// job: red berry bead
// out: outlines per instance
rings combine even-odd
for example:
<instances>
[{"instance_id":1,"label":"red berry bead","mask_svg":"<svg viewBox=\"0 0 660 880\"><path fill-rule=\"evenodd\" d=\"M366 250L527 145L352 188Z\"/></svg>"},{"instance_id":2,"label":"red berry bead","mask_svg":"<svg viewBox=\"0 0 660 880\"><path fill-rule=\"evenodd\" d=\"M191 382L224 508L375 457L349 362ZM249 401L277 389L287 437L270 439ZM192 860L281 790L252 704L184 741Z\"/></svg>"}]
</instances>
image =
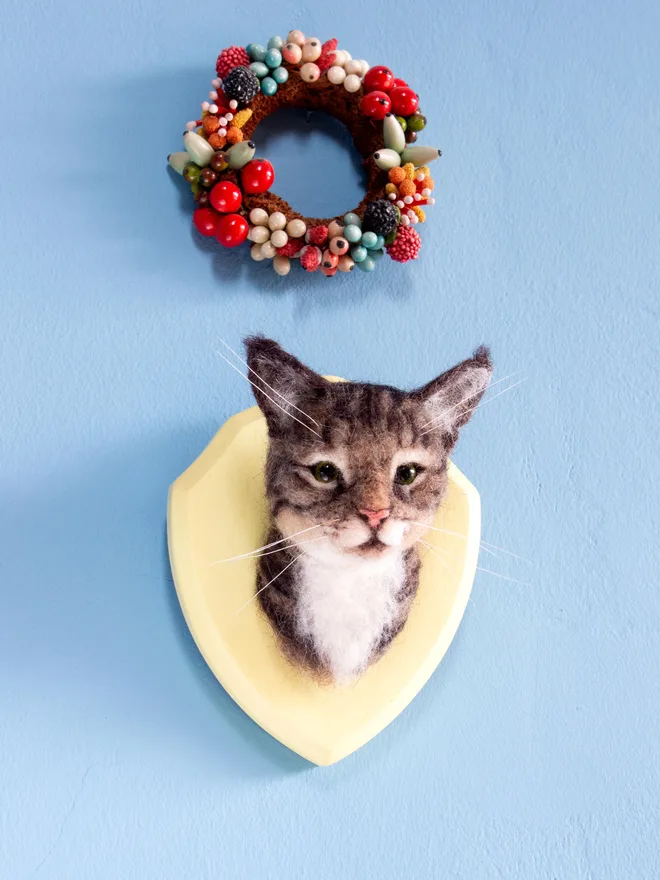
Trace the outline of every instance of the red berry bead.
<instances>
[{"instance_id":1,"label":"red berry bead","mask_svg":"<svg viewBox=\"0 0 660 880\"><path fill-rule=\"evenodd\" d=\"M218 224L219 216L215 211L207 207L199 207L193 213L193 222L195 227L199 233L205 236L212 236L216 233L216 229Z\"/></svg>"},{"instance_id":2,"label":"red berry bead","mask_svg":"<svg viewBox=\"0 0 660 880\"><path fill-rule=\"evenodd\" d=\"M241 205L242 201L242 193L237 185L227 180L218 183L213 187L210 193L210 200L213 207L218 211L222 213L235 213Z\"/></svg>"},{"instance_id":3,"label":"red berry bead","mask_svg":"<svg viewBox=\"0 0 660 880\"><path fill-rule=\"evenodd\" d=\"M216 230L216 236L221 245L228 247L234 247L244 242L248 236L249 226L247 220L239 214L225 214L218 219Z\"/></svg>"},{"instance_id":4,"label":"red berry bead","mask_svg":"<svg viewBox=\"0 0 660 880\"><path fill-rule=\"evenodd\" d=\"M393 89L390 95L392 112L396 115L406 117L412 115L417 109L419 105L419 99L417 95L413 90L406 86L400 86Z\"/></svg>"},{"instance_id":5,"label":"red berry bead","mask_svg":"<svg viewBox=\"0 0 660 880\"><path fill-rule=\"evenodd\" d=\"M218 76L224 79L230 71L236 67L241 66L249 67L251 60L245 48L241 46L232 46L223 50L218 57L216 63L216 69Z\"/></svg>"},{"instance_id":6,"label":"red berry bead","mask_svg":"<svg viewBox=\"0 0 660 880\"><path fill-rule=\"evenodd\" d=\"M402 87L407 88L409 87L406 81L402 79L398 78L394 78L393 84L392 88Z\"/></svg>"},{"instance_id":7,"label":"red berry bead","mask_svg":"<svg viewBox=\"0 0 660 880\"><path fill-rule=\"evenodd\" d=\"M379 91L372 91L365 95L360 102L360 108L363 114L373 119L380 120L384 119L388 112L390 112L392 104L390 98L385 92Z\"/></svg>"},{"instance_id":8,"label":"red berry bead","mask_svg":"<svg viewBox=\"0 0 660 880\"><path fill-rule=\"evenodd\" d=\"M388 92L394 87L395 80L391 70L385 66L376 66L369 69L365 75L363 81L363 85L365 92L379 91Z\"/></svg>"},{"instance_id":9,"label":"red berry bead","mask_svg":"<svg viewBox=\"0 0 660 880\"><path fill-rule=\"evenodd\" d=\"M419 235L412 226L399 226L396 238L393 243L387 246L387 251L390 257L394 260L402 263L412 260L417 259L421 246L421 239Z\"/></svg>"},{"instance_id":10,"label":"red berry bead","mask_svg":"<svg viewBox=\"0 0 660 880\"><path fill-rule=\"evenodd\" d=\"M253 159L245 165L241 173L241 178L244 192L252 194L264 193L269 190L273 183L275 178L274 170L272 164L268 161L264 159Z\"/></svg>"}]
</instances>

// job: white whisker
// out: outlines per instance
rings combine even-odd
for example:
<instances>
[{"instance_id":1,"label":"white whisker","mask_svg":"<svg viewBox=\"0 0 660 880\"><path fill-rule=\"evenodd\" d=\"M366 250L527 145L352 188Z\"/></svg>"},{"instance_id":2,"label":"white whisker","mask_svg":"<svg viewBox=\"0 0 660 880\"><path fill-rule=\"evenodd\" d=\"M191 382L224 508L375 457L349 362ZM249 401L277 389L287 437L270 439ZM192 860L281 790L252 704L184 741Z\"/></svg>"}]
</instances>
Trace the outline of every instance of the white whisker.
<instances>
[{"instance_id":1,"label":"white whisker","mask_svg":"<svg viewBox=\"0 0 660 880\"><path fill-rule=\"evenodd\" d=\"M290 406L295 409L320 428L321 428L321 425L304 411L290 401L275 388L265 381L254 369L249 366L248 362L244 359L225 342L222 338L218 336L219 341L242 363L247 367L247 369L257 377L261 383L271 390L276 394Z\"/></svg>"},{"instance_id":2,"label":"white whisker","mask_svg":"<svg viewBox=\"0 0 660 880\"><path fill-rule=\"evenodd\" d=\"M527 586L531 586L530 582L524 582L496 572L478 565L477 564L476 569L485 573L487 573L505 580ZM418 539L418 542L426 546L432 553L434 550L443 552L458 559L458 554L453 553L443 548L439 548L437 547L433 548L422 539ZM444 562L440 557L436 557L439 561ZM445 567L449 570L446 564Z\"/></svg>"},{"instance_id":3,"label":"white whisker","mask_svg":"<svg viewBox=\"0 0 660 880\"><path fill-rule=\"evenodd\" d=\"M526 381L526 376L524 378L502 390L487 400L483 401L474 407L469 407L459 415L464 415L469 412L473 412L485 405L491 402L503 394L511 390ZM420 436L424 436L426 434L439 429L440 426L435 426L425 431L421 432Z\"/></svg>"},{"instance_id":4,"label":"white whisker","mask_svg":"<svg viewBox=\"0 0 660 880\"><path fill-rule=\"evenodd\" d=\"M231 361L220 352L216 350L216 354L222 358L222 359L254 388L262 394L276 406L285 413L312 433L321 439L322 439L322 435L307 425L282 406L273 398L269 395L261 388L251 381L249 377L242 373L239 368L234 365Z\"/></svg>"},{"instance_id":5,"label":"white whisker","mask_svg":"<svg viewBox=\"0 0 660 880\"><path fill-rule=\"evenodd\" d=\"M506 549L482 540L480 543L481 547L487 552L498 551L531 565L536 563L523 557L517 555ZM426 524L408 520L409 524L457 537L467 541L468 539L466 535Z\"/></svg>"},{"instance_id":6,"label":"white whisker","mask_svg":"<svg viewBox=\"0 0 660 880\"><path fill-rule=\"evenodd\" d=\"M291 545L284 546L262 553L257 552L233 559L234 560L223 560L226 562L256 559L259 559L268 555L298 548L307 544L325 540L326 536L324 535L319 537L300 542L293 541Z\"/></svg>"},{"instance_id":7,"label":"white whisker","mask_svg":"<svg viewBox=\"0 0 660 880\"><path fill-rule=\"evenodd\" d=\"M494 551L485 546L483 542L481 544L481 549L485 552L497 559L499 560L501 558Z\"/></svg>"},{"instance_id":8,"label":"white whisker","mask_svg":"<svg viewBox=\"0 0 660 880\"><path fill-rule=\"evenodd\" d=\"M457 407L466 402L476 395L472 393L447 409L426 423L420 426L420 428L425 428L433 424ZM519 370L499 379L488 386L488 390L489 390L504 381L517 375L523 371Z\"/></svg>"},{"instance_id":9,"label":"white whisker","mask_svg":"<svg viewBox=\"0 0 660 880\"><path fill-rule=\"evenodd\" d=\"M249 552L226 559L214 561L211 565L215 565L233 561L249 557L262 551L291 540L300 535L316 529L321 528L323 524L318 524L299 531L289 536L270 543Z\"/></svg>"},{"instance_id":10,"label":"white whisker","mask_svg":"<svg viewBox=\"0 0 660 880\"><path fill-rule=\"evenodd\" d=\"M256 592L248 601L235 612L235 615L239 613L253 601L257 598L258 595L271 585L295 563L305 554L301 554L296 557L273 578Z\"/></svg>"},{"instance_id":11,"label":"white whisker","mask_svg":"<svg viewBox=\"0 0 660 880\"><path fill-rule=\"evenodd\" d=\"M429 552L441 563L452 579L457 586L459 585L458 582L453 573L445 561L435 551L439 549L433 547L429 544L421 539L418 539L418 543L419 543L426 547ZM468 601L472 602L471 597L468 597Z\"/></svg>"}]
</instances>

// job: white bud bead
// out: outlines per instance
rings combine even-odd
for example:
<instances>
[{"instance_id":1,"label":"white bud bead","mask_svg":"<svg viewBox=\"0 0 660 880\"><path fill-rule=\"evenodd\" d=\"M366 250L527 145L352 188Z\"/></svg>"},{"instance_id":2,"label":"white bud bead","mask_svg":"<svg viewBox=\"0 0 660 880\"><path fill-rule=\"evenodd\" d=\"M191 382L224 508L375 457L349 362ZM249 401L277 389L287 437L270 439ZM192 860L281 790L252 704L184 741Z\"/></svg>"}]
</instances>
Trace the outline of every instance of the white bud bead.
<instances>
[{"instance_id":1,"label":"white bud bead","mask_svg":"<svg viewBox=\"0 0 660 880\"><path fill-rule=\"evenodd\" d=\"M344 66L347 75L356 74L354 75L360 76L362 67L359 61L352 60L347 62Z\"/></svg>"},{"instance_id":2,"label":"white bud bead","mask_svg":"<svg viewBox=\"0 0 660 880\"><path fill-rule=\"evenodd\" d=\"M361 87L361 82L360 77L355 74L347 75L343 83L345 90L350 93L354 93L358 91Z\"/></svg>"},{"instance_id":3,"label":"white bud bead","mask_svg":"<svg viewBox=\"0 0 660 880\"><path fill-rule=\"evenodd\" d=\"M287 275L289 272L291 267L290 260L288 257L282 255L278 255L274 257L273 264L274 271L281 276Z\"/></svg>"},{"instance_id":4,"label":"white bud bead","mask_svg":"<svg viewBox=\"0 0 660 880\"><path fill-rule=\"evenodd\" d=\"M302 62L315 62L320 57L322 49L321 41L318 38L312 37L307 39L302 47Z\"/></svg>"},{"instance_id":5,"label":"white bud bead","mask_svg":"<svg viewBox=\"0 0 660 880\"><path fill-rule=\"evenodd\" d=\"M284 229L286 226L287 221L285 216L282 212L276 211L271 214L268 220L268 225L272 231Z\"/></svg>"},{"instance_id":6,"label":"white bud bead","mask_svg":"<svg viewBox=\"0 0 660 880\"><path fill-rule=\"evenodd\" d=\"M254 226L249 230L248 237L250 240L258 244L262 244L270 239L270 234L268 228L264 226Z\"/></svg>"},{"instance_id":7,"label":"white bud bead","mask_svg":"<svg viewBox=\"0 0 660 880\"><path fill-rule=\"evenodd\" d=\"M264 226L268 225L269 216L267 212L260 208L254 208L250 213L249 218L251 223L256 226Z\"/></svg>"},{"instance_id":8,"label":"white bud bead","mask_svg":"<svg viewBox=\"0 0 660 880\"><path fill-rule=\"evenodd\" d=\"M261 251L264 257L264 258L271 259L275 257L276 253L276 249L271 241L265 241L261 246Z\"/></svg>"},{"instance_id":9,"label":"white bud bead","mask_svg":"<svg viewBox=\"0 0 660 880\"><path fill-rule=\"evenodd\" d=\"M265 258L261 251L261 245L256 243L251 246L250 252L251 258L256 261L261 261Z\"/></svg>"},{"instance_id":10,"label":"white bud bead","mask_svg":"<svg viewBox=\"0 0 660 880\"><path fill-rule=\"evenodd\" d=\"M304 236L306 231L306 225L304 221L298 218L290 220L286 227L286 231L289 237L294 238L300 238Z\"/></svg>"},{"instance_id":11,"label":"white bud bead","mask_svg":"<svg viewBox=\"0 0 660 880\"><path fill-rule=\"evenodd\" d=\"M288 240L288 236L286 232L282 229L278 229L271 234L270 240L274 247L279 248L283 247L287 244Z\"/></svg>"},{"instance_id":12,"label":"white bud bead","mask_svg":"<svg viewBox=\"0 0 660 880\"><path fill-rule=\"evenodd\" d=\"M335 65L328 69L327 74L328 79L331 83L335 85L339 85L343 83L346 77L346 73L343 67Z\"/></svg>"}]
</instances>

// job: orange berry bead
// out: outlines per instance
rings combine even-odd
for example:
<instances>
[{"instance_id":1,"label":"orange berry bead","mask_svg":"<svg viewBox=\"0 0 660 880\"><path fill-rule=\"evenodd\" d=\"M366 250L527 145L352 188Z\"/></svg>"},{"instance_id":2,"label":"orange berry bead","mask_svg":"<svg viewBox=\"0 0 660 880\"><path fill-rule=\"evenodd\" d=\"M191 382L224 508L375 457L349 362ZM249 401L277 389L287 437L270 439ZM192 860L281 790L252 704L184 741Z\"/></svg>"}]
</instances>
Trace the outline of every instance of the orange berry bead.
<instances>
[{"instance_id":1,"label":"orange berry bead","mask_svg":"<svg viewBox=\"0 0 660 880\"><path fill-rule=\"evenodd\" d=\"M435 185L432 177L427 175L421 183L421 189L427 188L433 190Z\"/></svg>"},{"instance_id":2,"label":"orange berry bead","mask_svg":"<svg viewBox=\"0 0 660 880\"><path fill-rule=\"evenodd\" d=\"M409 196L414 196L417 190L415 183L413 180L406 178L399 186L399 193L402 197Z\"/></svg>"},{"instance_id":3,"label":"orange berry bead","mask_svg":"<svg viewBox=\"0 0 660 880\"><path fill-rule=\"evenodd\" d=\"M232 125L227 129L227 133L226 137L228 142L231 144L235 144L243 140L243 134L242 130Z\"/></svg>"},{"instance_id":4,"label":"orange berry bead","mask_svg":"<svg viewBox=\"0 0 660 880\"><path fill-rule=\"evenodd\" d=\"M406 173L402 167L398 166L390 169L388 176L391 183L396 184L400 184L406 177Z\"/></svg>"},{"instance_id":5,"label":"orange berry bead","mask_svg":"<svg viewBox=\"0 0 660 880\"><path fill-rule=\"evenodd\" d=\"M214 133L209 136L208 141L214 150L219 150L223 148L227 142L227 138L223 136L218 135L217 133Z\"/></svg>"},{"instance_id":6,"label":"orange berry bead","mask_svg":"<svg viewBox=\"0 0 660 880\"><path fill-rule=\"evenodd\" d=\"M215 116L209 115L204 118L202 126L205 132L210 135L218 131L220 127L219 119Z\"/></svg>"}]
</instances>

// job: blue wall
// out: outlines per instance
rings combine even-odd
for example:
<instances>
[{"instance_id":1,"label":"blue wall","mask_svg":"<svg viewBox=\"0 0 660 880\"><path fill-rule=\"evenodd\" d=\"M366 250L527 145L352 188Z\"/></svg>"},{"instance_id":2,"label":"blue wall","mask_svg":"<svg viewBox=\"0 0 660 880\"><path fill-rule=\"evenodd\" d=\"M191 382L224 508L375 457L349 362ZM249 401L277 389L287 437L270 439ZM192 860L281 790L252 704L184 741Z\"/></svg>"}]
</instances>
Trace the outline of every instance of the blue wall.
<instances>
[{"instance_id":1,"label":"blue wall","mask_svg":"<svg viewBox=\"0 0 660 880\"><path fill-rule=\"evenodd\" d=\"M0 306L0 876L6 879L177 880L181 878L580 878L658 878L660 650L658 571L658 282L660 118L657 97L660 14L651 1L417 4L316 4L300 15L289 0L271 8L165 2L28 4L4 0L2 32L0 235L3 255ZM233 343L257 329L267 331L322 371L407 385L422 382L488 340L501 376L522 369L529 381L476 414L455 457L483 493L485 539L533 560L536 565L485 556L482 565L531 584L526 586L479 573L460 633L428 687L390 728L358 753L331 769L313 769L256 728L219 689L191 643L176 604L166 559L164 523L167 486L201 450L225 418L250 403L249 389L215 355L218 333ZM240 254L204 251L191 235L187 202L163 163L207 89L219 47L266 38L296 25L324 39L334 34L357 57L388 64L419 87L430 122L427 139L443 147L437 199L418 264L328 281L294 274L285 282ZM332 125L308 137L298 122L295 138L273 124L266 139L284 191L320 214L337 203L325 176L333 173L349 208L360 180ZM297 182L286 155L309 142Z\"/></svg>"}]
</instances>

